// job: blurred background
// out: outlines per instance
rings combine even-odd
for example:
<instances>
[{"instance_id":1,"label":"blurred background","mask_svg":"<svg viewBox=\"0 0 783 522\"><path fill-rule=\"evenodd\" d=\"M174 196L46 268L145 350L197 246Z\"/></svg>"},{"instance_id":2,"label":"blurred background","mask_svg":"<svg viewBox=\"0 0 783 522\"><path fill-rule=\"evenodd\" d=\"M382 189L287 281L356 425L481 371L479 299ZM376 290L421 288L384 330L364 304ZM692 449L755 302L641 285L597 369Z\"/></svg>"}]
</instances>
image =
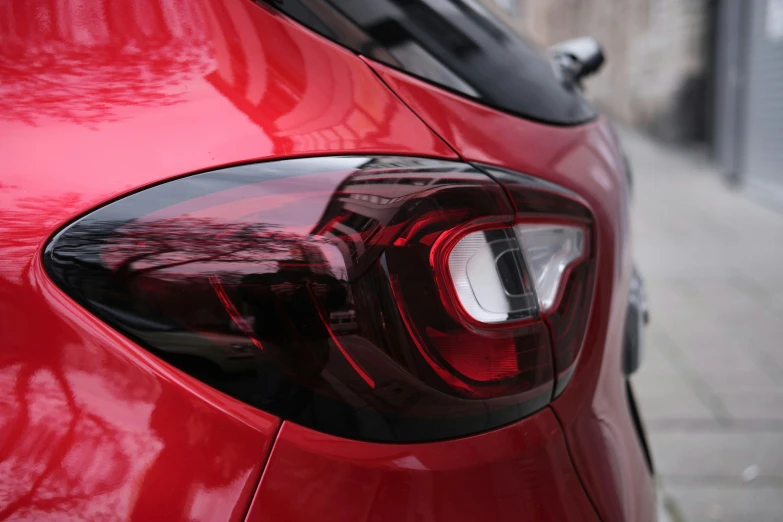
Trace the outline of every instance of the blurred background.
<instances>
[{"instance_id":1,"label":"blurred background","mask_svg":"<svg viewBox=\"0 0 783 522\"><path fill-rule=\"evenodd\" d=\"M607 60L603 70L585 82L588 97L618 124L634 171L634 251L650 294L651 322L647 336L646 359L633 379L651 440L657 470L675 520L783 521L783 212L783 0L483 0L484 4L528 38L545 47L573 37L593 36L603 44Z\"/></svg>"},{"instance_id":2,"label":"blurred background","mask_svg":"<svg viewBox=\"0 0 783 522\"><path fill-rule=\"evenodd\" d=\"M578 36L593 36L602 43L608 60L600 74L587 82L589 97L605 114L667 143L702 149L728 179L744 185L759 196L783 202L783 95L783 0L482 0L485 4L526 37L544 47Z\"/></svg>"}]
</instances>

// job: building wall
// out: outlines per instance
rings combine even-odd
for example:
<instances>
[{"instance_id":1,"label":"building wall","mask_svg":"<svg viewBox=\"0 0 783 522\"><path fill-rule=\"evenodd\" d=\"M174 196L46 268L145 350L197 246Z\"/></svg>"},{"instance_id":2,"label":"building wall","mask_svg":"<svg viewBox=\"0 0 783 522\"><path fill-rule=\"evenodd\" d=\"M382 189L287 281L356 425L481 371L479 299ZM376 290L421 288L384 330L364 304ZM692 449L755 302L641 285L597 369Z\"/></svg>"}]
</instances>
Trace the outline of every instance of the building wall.
<instances>
[{"instance_id":1,"label":"building wall","mask_svg":"<svg viewBox=\"0 0 783 522\"><path fill-rule=\"evenodd\" d=\"M507 21L524 35L544 47L569 38L593 35L604 47L607 60L603 70L585 83L588 96L603 111L620 121L640 127L666 140L681 142L701 141L708 138L710 97L709 78L711 14L716 0L481 0L495 12L502 12Z\"/></svg>"}]
</instances>

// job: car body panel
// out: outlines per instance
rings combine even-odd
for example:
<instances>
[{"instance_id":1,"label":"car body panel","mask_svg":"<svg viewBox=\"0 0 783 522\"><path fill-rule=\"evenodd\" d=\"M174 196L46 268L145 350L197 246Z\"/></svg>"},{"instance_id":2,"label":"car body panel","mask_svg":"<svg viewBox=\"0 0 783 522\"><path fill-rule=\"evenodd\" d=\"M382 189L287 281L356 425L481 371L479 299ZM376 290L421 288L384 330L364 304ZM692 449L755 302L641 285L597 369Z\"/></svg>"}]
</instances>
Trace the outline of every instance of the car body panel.
<instances>
[{"instance_id":1,"label":"car body panel","mask_svg":"<svg viewBox=\"0 0 783 522\"><path fill-rule=\"evenodd\" d=\"M240 404L229 403L217 392L168 368L71 301L47 277L36 254L24 260L25 249L35 251L39 245L18 235L4 239L5 259L0 288L3 345L2 364L0 368L0 497L0 519L120 520L183 519L194 517L204 520L241 520L280 422L276 418Z\"/></svg>"},{"instance_id":2,"label":"car body panel","mask_svg":"<svg viewBox=\"0 0 783 522\"><path fill-rule=\"evenodd\" d=\"M316 512L319 520L340 522L348 520L396 521L407 520L460 522L482 520L525 522L597 521L597 517L574 472L566 450L560 427L551 410L547 408L533 416L512 425L476 436L435 443L395 445L352 442L322 434L284 421L248 516L248 522L274 521L279 522L311 520Z\"/></svg>"},{"instance_id":3,"label":"car body panel","mask_svg":"<svg viewBox=\"0 0 783 522\"><path fill-rule=\"evenodd\" d=\"M244 405L169 367L95 318L61 292L45 274L39 257L49 237L72 219L127 192L194 171L272 157L341 152L391 152L455 158L455 154L417 119L356 56L245 0L209 1L62 2L38 0L5 2L0 7L0 61L3 71L0 86L0 201L0 336L0 519L113 520L242 520L280 422L277 418Z\"/></svg>"},{"instance_id":4,"label":"car body panel","mask_svg":"<svg viewBox=\"0 0 783 522\"><path fill-rule=\"evenodd\" d=\"M619 303L627 294L627 275L617 245L623 240L610 223L619 216L619 167L604 123L564 129L530 124L412 80L395 80L380 66L372 65L406 102L402 103L359 58L270 10L245 0L11 1L0 5L0 158L0 335L0 519L242 520L270 450L272 454L249 516L306 519L344 514L367 518L408 514L429 520L490 518L467 504L471 498L510 520L592 520L594 515L568 457L567 443L581 477L604 520L646 520L647 483L641 475L633 439L621 414L612 365L619 340ZM553 406L514 425L471 438L409 447L338 440L285 422L275 450L271 450L281 421L217 392L165 364L91 315L55 286L43 270L40 255L50 237L73 219L122 195L171 178L231 164L304 155L367 153L458 158L442 137L464 158L537 174L585 195L601 224L602 251L606 251L594 313L611 321L609 328L592 327L573 382ZM315 511L302 512L296 503L304 486L310 487ZM405 500L402 513L389 493ZM557 419L566 427L565 441Z\"/></svg>"},{"instance_id":5,"label":"car body panel","mask_svg":"<svg viewBox=\"0 0 783 522\"><path fill-rule=\"evenodd\" d=\"M598 243L598 267L595 292L588 329L575 372L568 387L551 405L563 425L573 462L604 522L626 520L642 521L653 520L655 499L653 482L636 434L625 393L625 376L622 370L622 343L632 269L628 223L627 183L619 148L605 119L576 127L554 127L523 120L483 106L403 74L382 64L367 60L392 89L439 135L457 151L464 160L500 166L550 181L579 194L590 208L596 220Z\"/></svg>"},{"instance_id":6,"label":"car body panel","mask_svg":"<svg viewBox=\"0 0 783 522\"><path fill-rule=\"evenodd\" d=\"M95 2L95 11L80 10L80 4L38 0L6 2L0 9L0 55L4 64L0 103L4 186L33 185L50 194L79 193L81 211L89 209L102 194L109 197L178 175L232 163L287 156L351 152L413 154L455 158L455 154L388 91L359 59L339 46L327 42L276 13L270 13L246 0L214 1L134 0L135 12L125 17L124 6L111 2ZM40 12L47 13L50 23L42 22Z\"/></svg>"},{"instance_id":7,"label":"car body panel","mask_svg":"<svg viewBox=\"0 0 783 522\"><path fill-rule=\"evenodd\" d=\"M308 28L357 53L481 103L527 119L558 125L574 125L595 119L596 112L584 98L581 91L563 81L559 69L553 67L547 53L532 45L493 15L481 2L458 0L421 0L411 1L389 0L287 0L268 3ZM254 0L261 5L267 0Z\"/></svg>"}]
</instances>

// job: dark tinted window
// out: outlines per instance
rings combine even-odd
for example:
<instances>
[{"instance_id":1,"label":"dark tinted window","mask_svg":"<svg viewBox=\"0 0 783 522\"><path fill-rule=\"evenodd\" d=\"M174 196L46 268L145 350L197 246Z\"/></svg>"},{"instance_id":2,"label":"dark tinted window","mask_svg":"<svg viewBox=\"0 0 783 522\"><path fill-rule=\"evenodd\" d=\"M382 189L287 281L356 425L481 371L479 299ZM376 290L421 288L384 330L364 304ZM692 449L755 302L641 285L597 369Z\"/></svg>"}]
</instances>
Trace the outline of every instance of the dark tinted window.
<instances>
[{"instance_id":1,"label":"dark tinted window","mask_svg":"<svg viewBox=\"0 0 783 522\"><path fill-rule=\"evenodd\" d=\"M596 114L574 87L562 84L547 58L496 19L482 6L473 0L279 0L273 4L299 22L358 53L491 106L534 120L561 125L578 124L592 119Z\"/></svg>"}]
</instances>

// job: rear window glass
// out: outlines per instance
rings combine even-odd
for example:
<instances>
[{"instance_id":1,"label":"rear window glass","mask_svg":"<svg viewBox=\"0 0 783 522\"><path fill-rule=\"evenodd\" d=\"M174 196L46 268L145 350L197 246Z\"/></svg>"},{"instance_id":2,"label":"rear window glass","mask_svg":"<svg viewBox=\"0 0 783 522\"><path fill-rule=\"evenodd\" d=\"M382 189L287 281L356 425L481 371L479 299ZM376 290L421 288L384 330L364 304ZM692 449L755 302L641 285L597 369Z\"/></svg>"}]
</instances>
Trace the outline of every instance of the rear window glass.
<instances>
[{"instance_id":1,"label":"rear window glass","mask_svg":"<svg viewBox=\"0 0 783 522\"><path fill-rule=\"evenodd\" d=\"M593 119L596 115L577 89L560 83L547 57L498 20L480 4L472 0L279 0L269 3L304 25L353 51L485 104L532 120L559 125L574 125Z\"/></svg>"}]
</instances>

